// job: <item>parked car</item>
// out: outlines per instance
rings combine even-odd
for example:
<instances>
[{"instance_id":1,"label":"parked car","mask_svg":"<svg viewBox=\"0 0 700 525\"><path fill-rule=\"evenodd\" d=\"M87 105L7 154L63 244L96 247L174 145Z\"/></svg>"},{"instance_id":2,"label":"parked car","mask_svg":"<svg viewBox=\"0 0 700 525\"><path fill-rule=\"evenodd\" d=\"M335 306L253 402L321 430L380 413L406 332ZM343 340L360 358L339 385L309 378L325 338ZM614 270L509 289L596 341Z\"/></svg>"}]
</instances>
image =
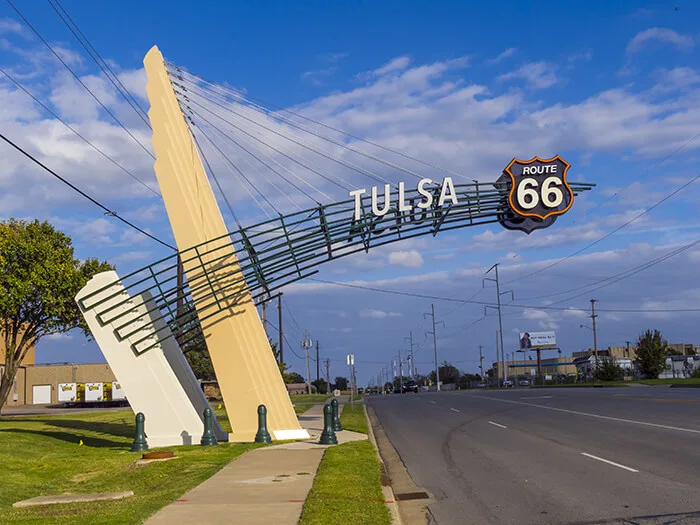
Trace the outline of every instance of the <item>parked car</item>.
<instances>
[{"instance_id":1,"label":"parked car","mask_svg":"<svg viewBox=\"0 0 700 525\"><path fill-rule=\"evenodd\" d=\"M419 390L418 386L416 382L417 381L410 380L412 381L405 381L402 386L402 393L411 392L415 392L416 394Z\"/></svg>"},{"instance_id":2,"label":"parked car","mask_svg":"<svg viewBox=\"0 0 700 525\"><path fill-rule=\"evenodd\" d=\"M482 383L478 383L474 386L477 388L486 388L487 386L488 385L484 382L480 382Z\"/></svg>"},{"instance_id":3,"label":"parked car","mask_svg":"<svg viewBox=\"0 0 700 525\"><path fill-rule=\"evenodd\" d=\"M520 379L518 383L520 387L521 386L530 386L530 380L526 379Z\"/></svg>"},{"instance_id":4,"label":"parked car","mask_svg":"<svg viewBox=\"0 0 700 525\"><path fill-rule=\"evenodd\" d=\"M509 380L504 380L502 383L502 384L504 388L513 387L513 381Z\"/></svg>"}]
</instances>

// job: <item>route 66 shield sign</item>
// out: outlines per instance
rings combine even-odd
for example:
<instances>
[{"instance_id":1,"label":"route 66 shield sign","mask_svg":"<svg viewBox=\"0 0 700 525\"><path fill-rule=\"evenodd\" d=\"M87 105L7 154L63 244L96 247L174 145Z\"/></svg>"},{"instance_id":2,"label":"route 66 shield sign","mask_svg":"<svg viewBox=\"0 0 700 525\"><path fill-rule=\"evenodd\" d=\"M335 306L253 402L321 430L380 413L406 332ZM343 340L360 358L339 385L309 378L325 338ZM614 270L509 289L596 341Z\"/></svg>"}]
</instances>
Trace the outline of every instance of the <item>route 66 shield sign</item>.
<instances>
[{"instance_id":1,"label":"route 66 shield sign","mask_svg":"<svg viewBox=\"0 0 700 525\"><path fill-rule=\"evenodd\" d=\"M558 155L550 159L542 159L538 157L525 161L514 158L505 169L503 173L510 177L510 189L508 197L509 206L515 215L542 221L564 214L573 204L574 194L566 179L566 174L570 165Z\"/></svg>"}]
</instances>

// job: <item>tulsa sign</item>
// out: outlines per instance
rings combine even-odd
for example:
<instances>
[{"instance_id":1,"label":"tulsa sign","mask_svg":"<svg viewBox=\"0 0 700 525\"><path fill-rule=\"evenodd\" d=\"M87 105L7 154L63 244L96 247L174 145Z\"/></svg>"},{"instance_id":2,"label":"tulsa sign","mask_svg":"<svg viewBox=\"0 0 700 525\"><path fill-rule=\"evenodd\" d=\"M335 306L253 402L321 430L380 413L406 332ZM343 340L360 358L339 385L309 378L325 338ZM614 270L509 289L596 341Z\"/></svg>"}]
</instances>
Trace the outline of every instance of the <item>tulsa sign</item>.
<instances>
[{"instance_id":1,"label":"tulsa sign","mask_svg":"<svg viewBox=\"0 0 700 525\"><path fill-rule=\"evenodd\" d=\"M513 159L504 170L503 174L494 184L502 198L497 219L505 228L524 231L529 234L536 229L546 228L552 224L558 216L567 212L573 204L575 194L565 178L570 165L558 155L549 159L535 157L529 160ZM452 177L446 177L439 185L431 179L423 178L418 182L416 190L419 198L411 197L407 201L405 183L401 181L398 186L398 192L392 193L390 184L385 184L381 196L378 187L370 188L371 204L371 216L376 219L384 216L391 212L403 216L402 222L413 222L424 219L427 211L431 210L449 213L449 207L460 204L460 195L456 192ZM354 200L353 223L362 222L367 214L363 213L363 196L367 196L367 189L358 189L348 193ZM467 199L479 199L479 185L475 194L462 196Z\"/></svg>"}]
</instances>

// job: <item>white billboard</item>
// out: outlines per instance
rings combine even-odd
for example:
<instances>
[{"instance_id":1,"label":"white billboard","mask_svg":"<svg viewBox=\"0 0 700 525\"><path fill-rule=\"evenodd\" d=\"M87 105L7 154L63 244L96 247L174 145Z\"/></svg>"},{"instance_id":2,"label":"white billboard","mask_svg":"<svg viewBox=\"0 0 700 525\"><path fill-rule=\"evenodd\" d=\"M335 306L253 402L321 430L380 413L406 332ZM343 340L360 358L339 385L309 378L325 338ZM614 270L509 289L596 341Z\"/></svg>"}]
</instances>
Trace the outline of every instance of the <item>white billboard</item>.
<instances>
[{"instance_id":1,"label":"white billboard","mask_svg":"<svg viewBox=\"0 0 700 525\"><path fill-rule=\"evenodd\" d=\"M530 348L548 348L556 347L556 337L555 332L551 331L549 332L525 332L519 334L520 348L522 351Z\"/></svg>"}]
</instances>

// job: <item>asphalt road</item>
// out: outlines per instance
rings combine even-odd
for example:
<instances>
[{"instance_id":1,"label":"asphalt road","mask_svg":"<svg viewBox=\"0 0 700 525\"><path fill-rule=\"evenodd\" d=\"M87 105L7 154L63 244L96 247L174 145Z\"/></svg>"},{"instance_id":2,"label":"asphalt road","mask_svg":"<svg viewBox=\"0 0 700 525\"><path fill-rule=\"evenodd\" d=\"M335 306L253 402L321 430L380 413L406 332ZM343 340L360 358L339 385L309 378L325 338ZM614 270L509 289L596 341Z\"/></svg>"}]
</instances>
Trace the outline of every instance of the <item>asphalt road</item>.
<instances>
[{"instance_id":1,"label":"asphalt road","mask_svg":"<svg viewBox=\"0 0 700 525\"><path fill-rule=\"evenodd\" d=\"M502 391L474 391L373 396L369 399L386 433L416 483L432 492L437 501L429 507L432 521L440 525L461 524L640 524L700 524L700 389L641 387L565 389L514 389Z\"/></svg>"}]
</instances>

